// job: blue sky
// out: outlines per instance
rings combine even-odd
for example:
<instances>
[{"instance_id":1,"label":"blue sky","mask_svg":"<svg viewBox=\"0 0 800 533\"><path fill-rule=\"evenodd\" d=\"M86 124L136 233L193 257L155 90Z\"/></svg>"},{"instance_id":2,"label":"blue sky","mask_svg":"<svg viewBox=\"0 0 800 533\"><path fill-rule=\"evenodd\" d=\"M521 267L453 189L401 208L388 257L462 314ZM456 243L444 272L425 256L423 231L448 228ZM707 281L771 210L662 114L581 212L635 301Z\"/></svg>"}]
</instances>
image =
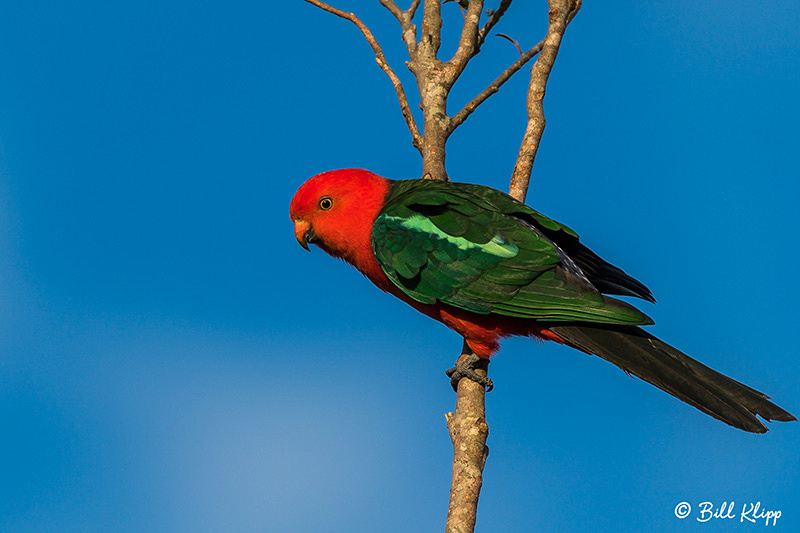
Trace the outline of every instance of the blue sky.
<instances>
[{"instance_id":1,"label":"blue sky","mask_svg":"<svg viewBox=\"0 0 800 533\"><path fill-rule=\"evenodd\" d=\"M462 345L457 335L376 290L354 270L316 250L308 255L294 241L287 205L297 187L315 172L359 166L392 178L418 177L421 167L388 82L356 28L301 2L120 2L3 2L0 13L0 323L0 531L439 531L446 512L452 450L442 417L456 400L444 375ZM800 4L734 0L729 2L588 2L569 29L545 98L548 123L527 199L532 206L577 230L586 244L650 286L660 303L641 307L658 322L652 331L705 363L766 393L794 414L800 413L800 364L796 339L800 166L797 151L800 95ZM763 437L737 432L597 359L558 346L512 338L490 366L496 388L488 397L490 447L477 531L732 531L764 526L731 520L696 521L699 502L756 502L782 513L775 529L800 530L800 424L775 424ZM469 119L447 146L451 178L506 189L523 127L527 69ZM450 98L451 114L515 59L517 51L503 39L491 38ZM388 58L413 92L396 23L377 3L340 1L337 6L358 11L383 43ZM546 3L517 1L498 29L531 47L546 30ZM462 17L456 4L447 4L445 57ZM694 506L691 517L679 521L673 511L682 500Z\"/></svg>"}]
</instances>

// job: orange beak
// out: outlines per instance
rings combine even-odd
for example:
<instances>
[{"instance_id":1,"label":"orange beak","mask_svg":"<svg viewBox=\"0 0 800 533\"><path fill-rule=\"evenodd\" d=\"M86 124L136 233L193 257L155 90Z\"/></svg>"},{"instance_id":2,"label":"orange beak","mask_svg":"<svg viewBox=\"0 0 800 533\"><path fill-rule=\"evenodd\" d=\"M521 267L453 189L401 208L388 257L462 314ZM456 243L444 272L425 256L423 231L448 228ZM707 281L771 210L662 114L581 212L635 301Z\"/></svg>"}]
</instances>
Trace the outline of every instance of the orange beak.
<instances>
[{"instance_id":1,"label":"orange beak","mask_svg":"<svg viewBox=\"0 0 800 533\"><path fill-rule=\"evenodd\" d=\"M308 244L314 241L315 236L310 223L301 219L294 220L295 235L298 242L306 251L310 251Z\"/></svg>"}]
</instances>

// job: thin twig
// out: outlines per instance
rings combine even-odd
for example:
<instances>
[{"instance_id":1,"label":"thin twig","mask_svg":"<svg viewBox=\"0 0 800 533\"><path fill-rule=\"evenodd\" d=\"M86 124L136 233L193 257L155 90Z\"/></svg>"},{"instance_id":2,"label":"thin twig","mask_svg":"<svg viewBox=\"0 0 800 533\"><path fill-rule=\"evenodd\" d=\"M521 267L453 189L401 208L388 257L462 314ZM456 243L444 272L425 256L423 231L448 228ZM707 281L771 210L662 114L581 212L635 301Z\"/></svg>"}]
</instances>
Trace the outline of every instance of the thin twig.
<instances>
[{"instance_id":1,"label":"thin twig","mask_svg":"<svg viewBox=\"0 0 800 533\"><path fill-rule=\"evenodd\" d=\"M501 0L501 1L497 9L492 12L487 21L478 33L478 48L479 50L492 28L498 23L500 19L506 12L510 6L513 0Z\"/></svg>"},{"instance_id":2,"label":"thin twig","mask_svg":"<svg viewBox=\"0 0 800 533\"><path fill-rule=\"evenodd\" d=\"M485 89L459 111L451 120L449 125L451 132L460 125L484 102L491 96L499 91L500 87L507 81L538 53L539 53L544 45L544 40L539 43L523 54L519 58Z\"/></svg>"},{"instance_id":3,"label":"thin twig","mask_svg":"<svg viewBox=\"0 0 800 533\"><path fill-rule=\"evenodd\" d=\"M307 2L326 11L339 17L350 21L357 26L362 33L373 50L378 64L390 79L396 91L402 113L412 137L412 143L416 148L421 149L422 143L422 136L417 126L412 113L403 87L401 82L396 74L388 64L381 48L376 39L370 30L354 13L350 13L334 8L327 4L318 0L304 0Z\"/></svg>"},{"instance_id":4,"label":"thin twig","mask_svg":"<svg viewBox=\"0 0 800 533\"><path fill-rule=\"evenodd\" d=\"M479 496L482 483L482 474L488 454L486 444L488 433L485 410L485 387L469 379L461 379L458 384L458 392L455 413L446 414L447 425L454 448L453 475L445 533L464 533L474 531ZM457 363L461 362L472 353L465 342L463 352ZM485 370L475 369L481 375L485 375Z\"/></svg>"},{"instance_id":5,"label":"thin twig","mask_svg":"<svg viewBox=\"0 0 800 533\"><path fill-rule=\"evenodd\" d=\"M511 37L505 34L499 33L495 35L504 39L507 40L513 44L518 51L521 56L523 53L520 45L517 39Z\"/></svg>"},{"instance_id":6,"label":"thin twig","mask_svg":"<svg viewBox=\"0 0 800 533\"><path fill-rule=\"evenodd\" d=\"M581 0L547 0L550 7L549 18L549 26L542 50L532 68L531 78L527 98L528 124L521 145L510 184L510 195L523 202L527 194L532 169L546 123L544 114L543 101L549 76L558 53L561 40L568 24L577 13L581 6Z\"/></svg>"}]
</instances>

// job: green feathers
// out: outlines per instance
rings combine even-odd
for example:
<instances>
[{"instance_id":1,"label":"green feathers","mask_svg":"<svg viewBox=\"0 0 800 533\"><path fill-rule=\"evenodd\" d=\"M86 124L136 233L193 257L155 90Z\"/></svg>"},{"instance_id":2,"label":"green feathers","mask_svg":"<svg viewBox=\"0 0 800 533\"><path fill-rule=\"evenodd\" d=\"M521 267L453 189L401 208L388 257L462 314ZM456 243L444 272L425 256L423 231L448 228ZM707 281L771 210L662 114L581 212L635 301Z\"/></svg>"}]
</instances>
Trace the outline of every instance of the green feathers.
<instances>
[{"instance_id":1,"label":"green feathers","mask_svg":"<svg viewBox=\"0 0 800 533\"><path fill-rule=\"evenodd\" d=\"M572 260L554 240L561 240L565 246L588 252L593 260L590 271L599 270L598 280L604 283L603 273L612 272L617 282L639 283L579 245L577 233L498 191L482 186L425 180L394 181L384 207L374 223L372 234L373 251L383 270L392 282L413 299L428 304L440 302L477 313L488 313L554 322L577 321L625 324L649 324L651 320L632 306L601 294L576 261Z\"/></svg>"}]
</instances>

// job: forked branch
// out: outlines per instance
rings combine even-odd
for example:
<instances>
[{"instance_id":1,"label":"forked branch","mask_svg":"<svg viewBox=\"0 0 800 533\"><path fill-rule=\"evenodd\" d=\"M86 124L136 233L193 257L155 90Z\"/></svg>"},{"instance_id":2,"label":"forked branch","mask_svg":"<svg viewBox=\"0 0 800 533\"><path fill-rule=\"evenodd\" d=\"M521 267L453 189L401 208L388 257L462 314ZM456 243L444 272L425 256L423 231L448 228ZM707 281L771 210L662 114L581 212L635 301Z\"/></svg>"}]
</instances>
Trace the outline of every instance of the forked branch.
<instances>
[{"instance_id":1,"label":"forked branch","mask_svg":"<svg viewBox=\"0 0 800 533\"><path fill-rule=\"evenodd\" d=\"M413 60L416 54L417 43L416 36L416 27L412 22L421 0L414 0L408 10L404 11L398 7L396 3L392 0L378 0L397 20L400 24L402 32L402 38L407 48L410 58Z\"/></svg>"}]
</instances>

